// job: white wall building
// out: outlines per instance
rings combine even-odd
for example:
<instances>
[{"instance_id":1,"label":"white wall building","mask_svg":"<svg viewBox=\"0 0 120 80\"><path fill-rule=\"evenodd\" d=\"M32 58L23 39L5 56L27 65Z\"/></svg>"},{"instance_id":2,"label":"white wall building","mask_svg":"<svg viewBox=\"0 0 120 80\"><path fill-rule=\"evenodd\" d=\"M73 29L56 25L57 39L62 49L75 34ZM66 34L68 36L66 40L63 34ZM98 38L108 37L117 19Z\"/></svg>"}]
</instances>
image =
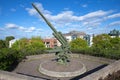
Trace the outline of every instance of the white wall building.
<instances>
[{"instance_id":1,"label":"white wall building","mask_svg":"<svg viewBox=\"0 0 120 80\"><path fill-rule=\"evenodd\" d=\"M14 40L10 40L9 43L9 48L13 47L11 46L19 39L12 39Z\"/></svg>"},{"instance_id":2,"label":"white wall building","mask_svg":"<svg viewBox=\"0 0 120 80\"><path fill-rule=\"evenodd\" d=\"M92 46L93 42L93 36L90 36L90 45L88 46Z\"/></svg>"},{"instance_id":3,"label":"white wall building","mask_svg":"<svg viewBox=\"0 0 120 80\"><path fill-rule=\"evenodd\" d=\"M76 31L72 31L70 32L62 35L67 39L68 43L69 42L77 38L82 38L83 39L86 34L87 33Z\"/></svg>"}]
</instances>

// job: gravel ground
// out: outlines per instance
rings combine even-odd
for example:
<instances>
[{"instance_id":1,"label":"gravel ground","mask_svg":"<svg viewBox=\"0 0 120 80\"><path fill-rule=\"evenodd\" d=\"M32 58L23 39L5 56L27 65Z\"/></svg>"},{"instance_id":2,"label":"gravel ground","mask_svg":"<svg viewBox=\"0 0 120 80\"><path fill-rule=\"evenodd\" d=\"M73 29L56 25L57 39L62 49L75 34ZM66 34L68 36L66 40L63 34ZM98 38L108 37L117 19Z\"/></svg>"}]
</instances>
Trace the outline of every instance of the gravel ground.
<instances>
[{"instance_id":1,"label":"gravel ground","mask_svg":"<svg viewBox=\"0 0 120 80\"><path fill-rule=\"evenodd\" d=\"M47 80L69 80L73 78L75 77L64 78L61 78L51 77L41 74L38 70L40 63L41 63L47 60L49 61L50 60L54 58L52 56L51 58L45 57L47 58L43 58L34 60L25 61L20 63L19 64L15 70L13 72L25 75L36 77L41 78ZM86 65L87 71L89 71L99 66L103 65L104 64L98 61L92 61L92 58L91 60L83 59L76 59L79 61L83 63L84 63L85 67ZM79 66L77 67L75 68L77 68L81 67ZM75 69L74 67L73 69ZM49 66L50 68L50 65ZM47 67L48 69L48 66Z\"/></svg>"}]
</instances>

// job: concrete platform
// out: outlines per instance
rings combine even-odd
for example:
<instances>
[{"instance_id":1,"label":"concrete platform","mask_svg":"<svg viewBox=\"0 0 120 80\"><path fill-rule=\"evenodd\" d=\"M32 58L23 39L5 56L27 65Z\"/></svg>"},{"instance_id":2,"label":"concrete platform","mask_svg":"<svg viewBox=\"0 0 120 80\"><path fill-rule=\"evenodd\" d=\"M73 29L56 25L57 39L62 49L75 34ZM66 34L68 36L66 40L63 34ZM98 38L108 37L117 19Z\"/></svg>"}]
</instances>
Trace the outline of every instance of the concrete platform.
<instances>
[{"instance_id":1,"label":"concrete platform","mask_svg":"<svg viewBox=\"0 0 120 80\"><path fill-rule=\"evenodd\" d=\"M43 55L28 56L27 59L20 63L18 66L13 72L25 75L32 76L37 78L41 78L53 80L59 79L62 80L67 80L74 79L74 78L73 76L69 77L61 77L63 78L59 77L51 77L43 74L39 72L39 65L46 60L48 61L54 58L55 58L54 54L41 54ZM81 63L81 61L83 62L86 67L87 72L96 68L105 64L110 64L114 62L114 60L107 59L103 58L96 57L83 55L76 54L72 54L72 56L79 59Z\"/></svg>"}]
</instances>

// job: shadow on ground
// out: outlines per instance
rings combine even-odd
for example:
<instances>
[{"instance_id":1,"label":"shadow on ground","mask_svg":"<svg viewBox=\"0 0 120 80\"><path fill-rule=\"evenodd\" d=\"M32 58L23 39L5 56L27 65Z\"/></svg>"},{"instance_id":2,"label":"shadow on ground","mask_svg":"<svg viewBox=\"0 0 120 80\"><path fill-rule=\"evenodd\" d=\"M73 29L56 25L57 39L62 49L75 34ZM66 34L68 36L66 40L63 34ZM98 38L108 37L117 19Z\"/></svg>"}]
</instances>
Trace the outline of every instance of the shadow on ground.
<instances>
[{"instance_id":1,"label":"shadow on ground","mask_svg":"<svg viewBox=\"0 0 120 80\"><path fill-rule=\"evenodd\" d=\"M88 71L85 73L81 75L79 75L70 79L71 80L78 80L89 75L90 74L91 74L107 66L109 64L104 64L102 65L101 65L89 71ZM16 72L19 74L20 74L32 77L37 78L39 78L43 80L51 80L53 79L49 79L41 77L31 75L22 73ZM58 80L60 80L59 78Z\"/></svg>"},{"instance_id":2,"label":"shadow on ground","mask_svg":"<svg viewBox=\"0 0 120 80\"><path fill-rule=\"evenodd\" d=\"M17 72L17 74L25 75L28 76L36 78L39 78L43 80L52 80L50 79L49 79L37 76L26 74Z\"/></svg>"},{"instance_id":3,"label":"shadow on ground","mask_svg":"<svg viewBox=\"0 0 120 80\"><path fill-rule=\"evenodd\" d=\"M103 68L109 64L104 64L102 65L101 65L89 71L88 71L85 73L81 75L75 77L69 80L78 80L84 77L89 75L90 74L95 72Z\"/></svg>"}]
</instances>

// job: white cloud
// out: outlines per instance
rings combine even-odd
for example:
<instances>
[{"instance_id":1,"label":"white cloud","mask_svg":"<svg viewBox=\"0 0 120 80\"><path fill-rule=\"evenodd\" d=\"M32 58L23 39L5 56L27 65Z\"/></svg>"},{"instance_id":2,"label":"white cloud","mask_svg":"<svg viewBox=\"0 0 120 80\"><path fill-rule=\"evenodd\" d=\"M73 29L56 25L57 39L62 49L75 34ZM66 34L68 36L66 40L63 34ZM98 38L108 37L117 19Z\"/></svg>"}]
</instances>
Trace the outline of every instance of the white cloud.
<instances>
[{"instance_id":1,"label":"white cloud","mask_svg":"<svg viewBox=\"0 0 120 80\"><path fill-rule=\"evenodd\" d=\"M61 14L53 15L44 15L48 18L50 19L48 20L51 20L55 22L61 23L65 24L64 23L74 22L74 19L75 21L77 17L75 16L73 16L73 12L71 11L65 11L63 12L59 13Z\"/></svg>"},{"instance_id":2,"label":"white cloud","mask_svg":"<svg viewBox=\"0 0 120 80\"><path fill-rule=\"evenodd\" d=\"M34 3L41 11L42 12L45 14L50 14L51 12L47 10L44 9L41 3ZM37 13L37 11L33 8L26 8L26 9L30 15L36 15Z\"/></svg>"},{"instance_id":3,"label":"white cloud","mask_svg":"<svg viewBox=\"0 0 120 80\"><path fill-rule=\"evenodd\" d=\"M90 30L94 28L88 27L88 30Z\"/></svg>"},{"instance_id":4,"label":"white cloud","mask_svg":"<svg viewBox=\"0 0 120 80\"><path fill-rule=\"evenodd\" d=\"M43 31L43 29L36 29L36 31Z\"/></svg>"},{"instance_id":5,"label":"white cloud","mask_svg":"<svg viewBox=\"0 0 120 80\"><path fill-rule=\"evenodd\" d=\"M36 30L35 27L30 27L24 32L32 32Z\"/></svg>"},{"instance_id":6,"label":"white cloud","mask_svg":"<svg viewBox=\"0 0 120 80\"><path fill-rule=\"evenodd\" d=\"M36 13L35 9L31 8L33 9L27 8L26 9L30 15L36 15L37 11Z\"/></svg>"},{"instance_id":7,"label":"white cloud","mask_svg":"<svg viewBox=\"0 0 120 80\"><path fill-rule=\"evenodd\" d=\"M82 20L85 20L91 18L100 18L105 16L109 14L110 13L112 12L110 11L109 11L97 10L99 11L91 12L83 16L80 16L81 21Z\"/></svg>"},{"instance_id":8,"label":"white cloud","mask_svg":"<svg viewBox=\"0 0 120 80\"><path fill-rule=\"evenodd\" d=\"M4 31L4 28L0 28L0 31Z\"/></svg>"},{"instance_id":9,"label":"white cloud","mask_svg":"<svg viewBox=\"0 0 120 80\"><path fill-rule=\"evenodd\" d=\"M19 26L19 30L24 31L28 28L22 27L24 26Z\"/></svg>"},{"instance_id":10,"label":"white cloud","mask_svg":"<svg viewBox=\"0 0 120 80\"><path fill-rule=\"evenodd\" d=\"M87 22L91 23L95 22L99 23L97 22L101 22L101 20L104 16L108 15L111 11L107 11L97 10L99 11L92 12L82 16L76 16L75 17L74 12L70 11L64 11L56 15L45 14L46 17L50 20L58 24L64 24L64 25L68 23L77 22L83 22L81 23Z\"/></svg>"},{"instance_id":11,"label":"white cloud","mask_svg":"<svg viewBox=\"0 0 120 80\"><path fill-rule=\"evenodd\" d=\"M11 23L9 23L5 24L6 28L9 29L15 29L26 32L32 32L36 30L38 30L34 27L25 27Z\"/></svg>"},{"instance_id":12,"label":"white cloud","mask_svg":"<svg viewBox=\"0 0 120 80\"><path fill-rule=\"evenodd\" d=\"M7 23L6 25L5 23L6 28L11 29L17 29L19 27L15 24L11 23Z\"/></svg>"},{"instance_id":13,"label":"white cloud","mask_svg":"<svg viewBox=\"0 0 120 80\"><path fill-rule=\"evenodd\" d=\"M116 21L111 23L108 25L108 27L115 26L117 27L120 26L120 21Z\"/></svg>"},{"instance_id":14,"label":"white cloud","mask_svg":"<svg viewBox=\"0 0 120 80\"><path fill-rule=\"evenodd\" d=\"M106 11L102 10L99 10L87 13L83 15L79 15L79 16L74 14L74 12L69 10L70 9L66 9L66 10L59 13L55 15L54 15L49 11L45 9L44 8L41 3L36 3L36 5L41 11L47 19L49 19L52 24L54 24L56 28L59 27L63 26L62 28L64 27L65 29L65 26L67 31L67 28L75 27L73 28L77 30L79 29L83 30L82 29L86 30L90 29L88 30L97 29L94 27L98 27L97 28L101 26L103 26L102 23L110 19L116 18L120 17L120 13L112 13L115 11L111 10ZM26 8L26 9L30 15L35 16L39 17L38 16L38 14L34 8ZM115 24L115 22L110 24L109 25L113 26L111 25L120 24L116 22ZM82 6L82 7L86 7L89 5L85 4L83 5Z\"/></svg>"},{"instance_id":15,"label":"white cloud","mask_svg":"<svg viewBox=\"0 0 120 80\"><path fill-rule=\"evenodd\" d=\"M86 22L90 22L89 23L95 22L95 21L100 19L106 16L112 12L111 10L109 11L98 10L98 11L91 12L82 16L75 16L73 11L64 11L60 13L59 13L56 15L51 15L51 12L47 10L44 9L41 3L35 3L35 4L48 19L56 23L57 24L64 24L64 25L68 23L77 22L84 22L82 23ZM34 15L38 14L34 8L26 8L26 9L30 15ZM99 23L100 25L99 21L97 21L97 25ZM88 6L86 4L83 6Z\"/></svg>"},{"instance_id":16,"label":"white cloud","mask_svg":"<svg viewBox=\"0 0 120 80\"><path fill-rule=\"evenodd\" d=\"M109 15L107 18L107 19L116 18L120 17L120 13L115 13L117 14Z\"/></svg>"}]
</instances>

